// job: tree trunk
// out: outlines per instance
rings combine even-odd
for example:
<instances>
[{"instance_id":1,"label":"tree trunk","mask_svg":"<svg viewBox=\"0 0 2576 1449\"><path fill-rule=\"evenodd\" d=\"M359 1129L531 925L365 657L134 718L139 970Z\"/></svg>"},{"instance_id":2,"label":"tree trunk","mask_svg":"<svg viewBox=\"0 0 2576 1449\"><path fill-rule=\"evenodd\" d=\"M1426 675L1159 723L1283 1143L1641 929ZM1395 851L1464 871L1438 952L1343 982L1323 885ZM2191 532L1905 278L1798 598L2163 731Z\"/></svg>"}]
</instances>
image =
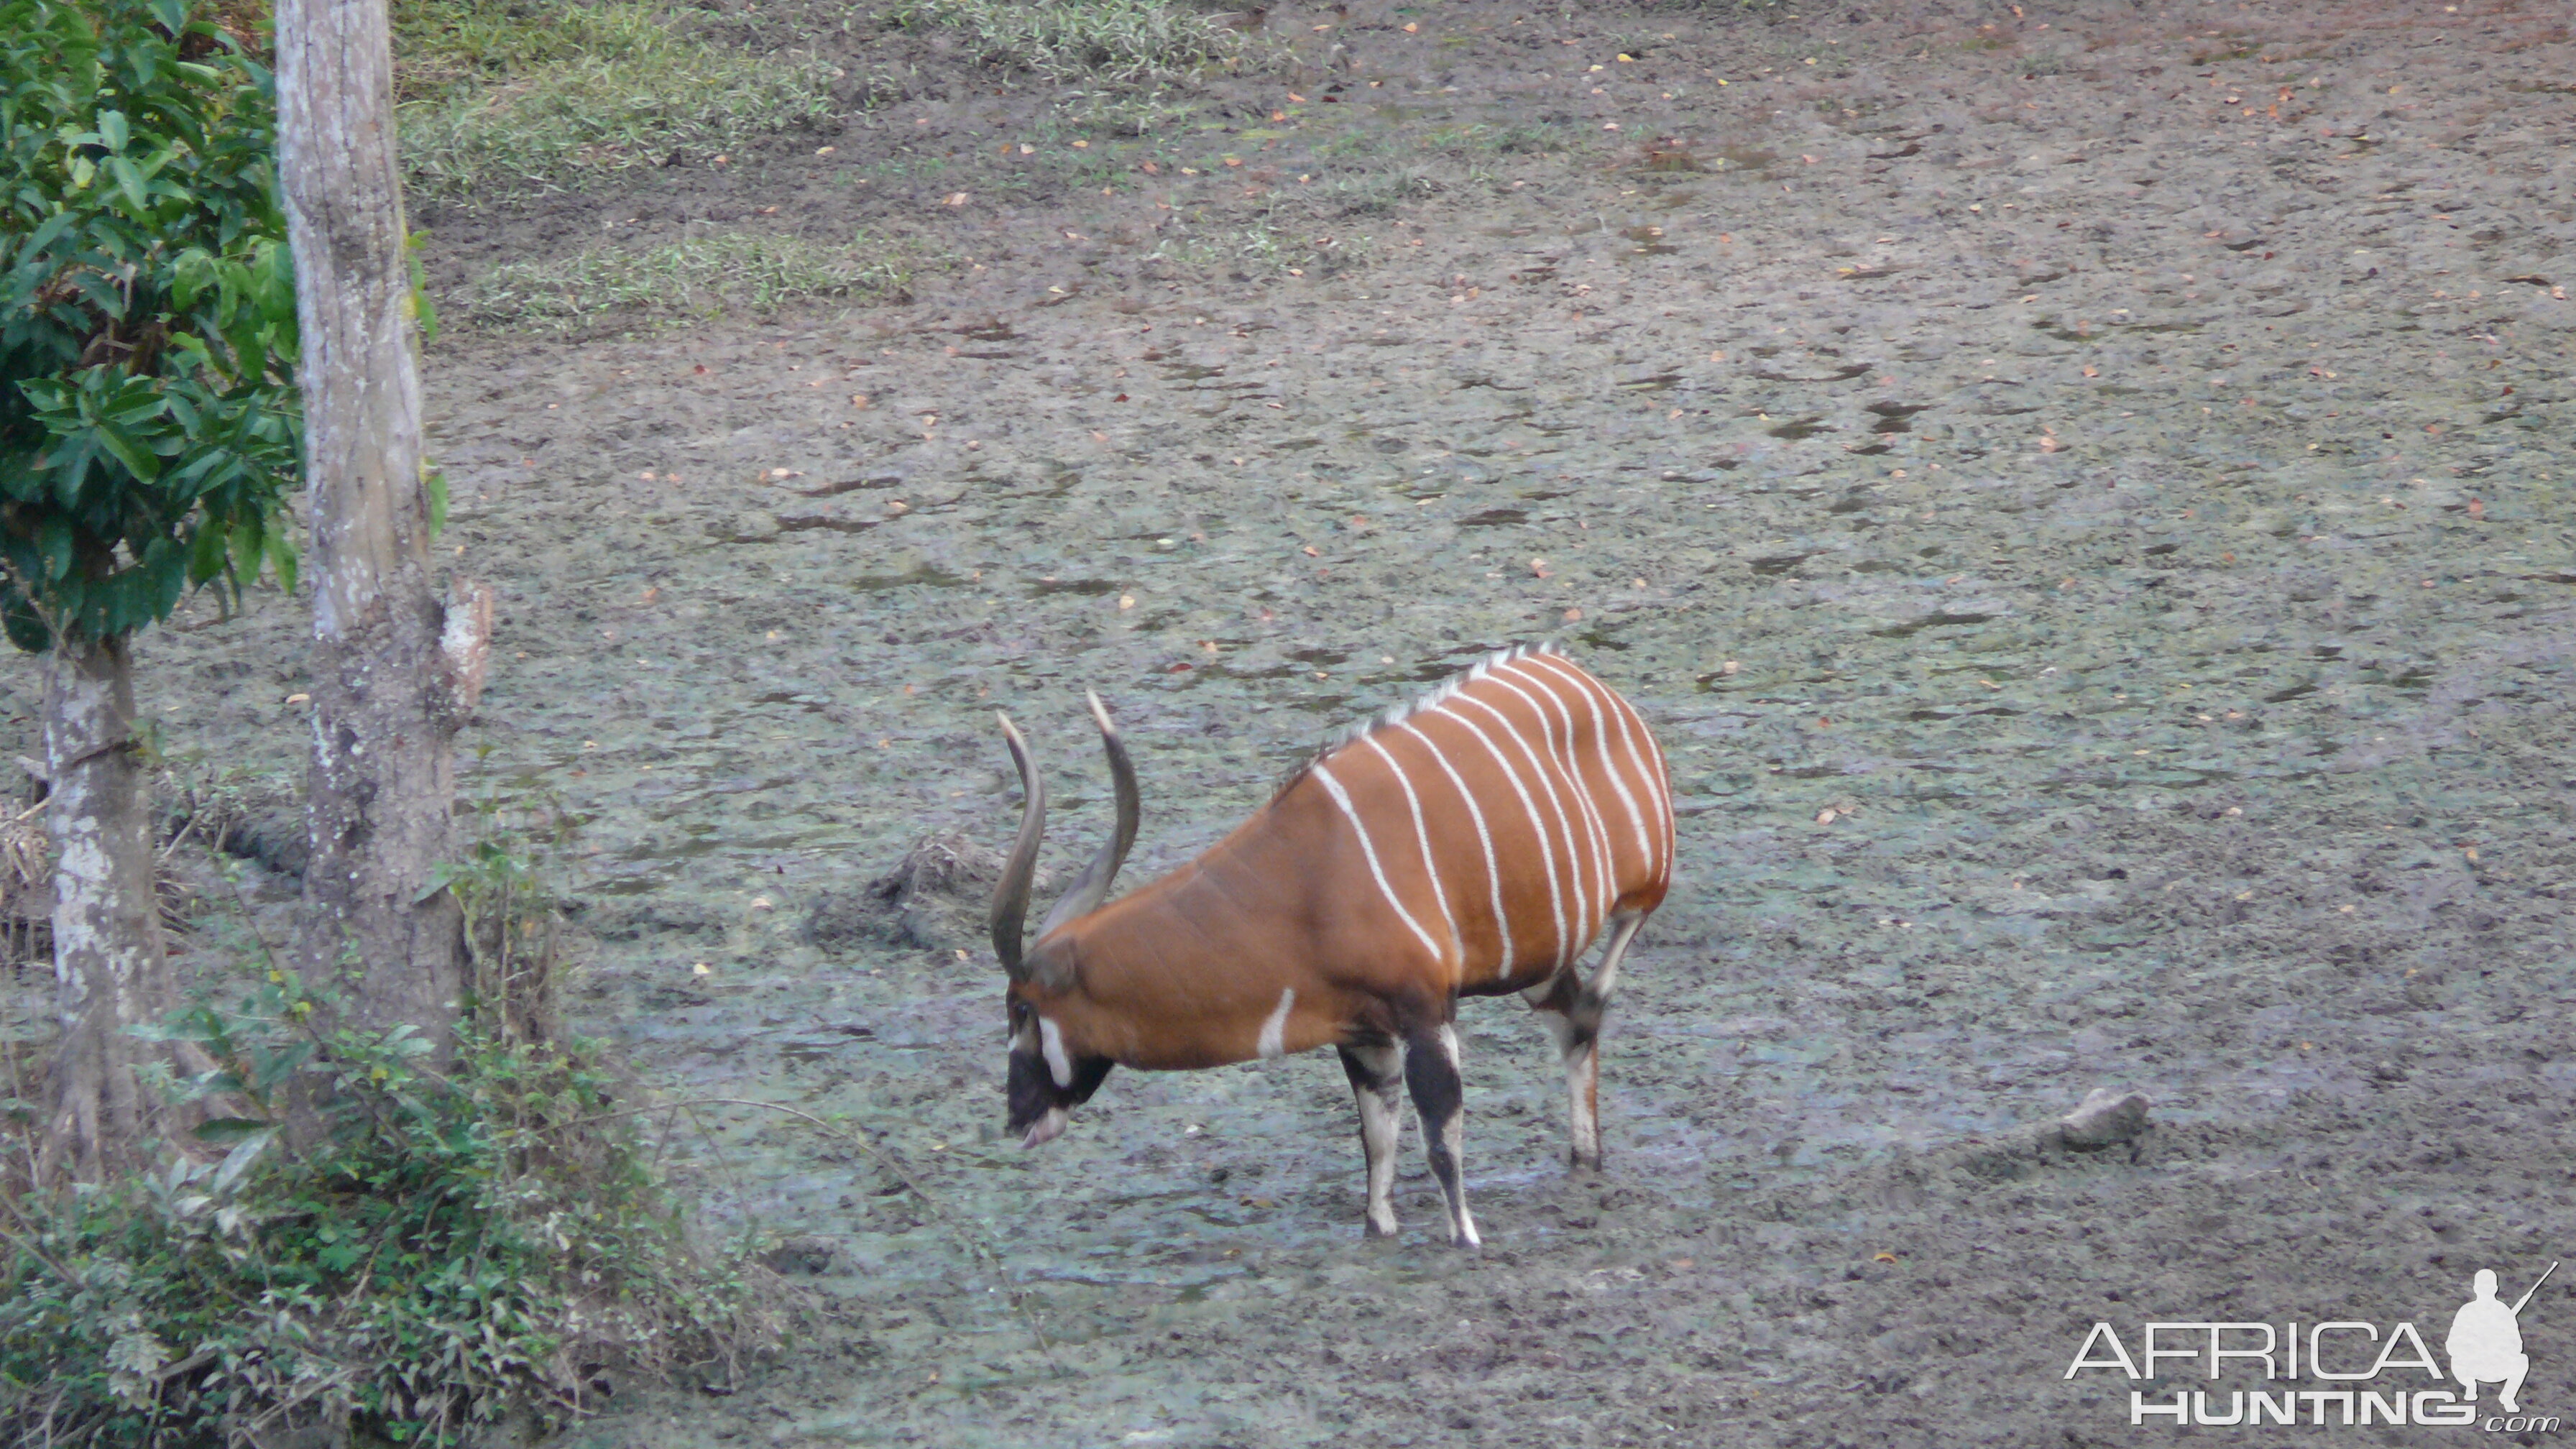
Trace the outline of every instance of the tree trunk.
<instances>
[{"instance_id":1,"label":"tree trunk","mask_svg":"<svg viewBox=\"0 0 2576 1449\"><path fill-rule=\"evenodd\" d=\"M59 639L46 664L44 740L50 787L46 817L55 850L53 928L60 1032L50 1085L51 1116L38 1176L96 1181L127 1162L157 1114L135 1068L158 1051L126 1030L156 1020L175 1003L160 927L145 776L133 738L134 706L127 641L116 637L100 643Z\"/></svg>"},{"instance_id":2,"label":"tree trunk","mask_svg":"<svg viewBox=\"0 0 2576 1449\"><path fill-rule=\"evenodd\" d=\"M434 866L452 857L453 738L479 693L490 619L489 594L461 589L456 608L442 608L432 571L400 178L394 135L386 0L282 0L275 6L281 173L296 271L315 598L309 831L307 966L342 972L359 1026L377 1030L414 1026L445 1053L462 1003L467 952L459 909L449 893L426 894Z\"/></svg>"}]
</instances>

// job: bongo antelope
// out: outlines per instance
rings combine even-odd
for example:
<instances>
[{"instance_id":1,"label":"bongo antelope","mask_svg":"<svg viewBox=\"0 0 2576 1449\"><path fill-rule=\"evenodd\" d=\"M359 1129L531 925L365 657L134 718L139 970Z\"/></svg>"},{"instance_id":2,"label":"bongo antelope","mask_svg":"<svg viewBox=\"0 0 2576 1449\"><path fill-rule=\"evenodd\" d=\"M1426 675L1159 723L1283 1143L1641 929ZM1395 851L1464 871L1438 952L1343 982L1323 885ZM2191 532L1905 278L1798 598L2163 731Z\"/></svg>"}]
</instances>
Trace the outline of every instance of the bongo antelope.
<instances>
[{"instance_id":1,"label":"bongo antelope","mask_svg":"<svg viewBox=\"0 0 2576 1449\"><path fill-rule=\"evenodd\" d=\"M1399 1081L1411 1089L1458 1246L1479 1244L1461 1180L1462 1095L1454 1020L1458 997L1516 992L1546 1017L1562 1053L1569 1091L1574 1164L1598 1167L1597 1032L1624 953L1669 886L1674 834L1664 757L1636 710L1561 654L1543 646L1496 653L1415 702L1344 733L1292 775L1264 808L1195 860L1115 901L1102 904L1137 831L1138 793L1127 751L1096 695L1090 696L1116 792L1116 827L1023 950L1023 923L1044 826L1045 789L1026 742L1005 716L1000 725L1024 787L1024 814L991 909L992 942L1009 978L1008 1125L1032 1148L1053 1138L1117 1063L1145 1070L1198 1069L1334 1045L1356 1094L1366 1163L1368 1236L1392 1235ZM1610 941L1588 982L1577 962L1606 926Z\"/></svg>"}]
</instances>

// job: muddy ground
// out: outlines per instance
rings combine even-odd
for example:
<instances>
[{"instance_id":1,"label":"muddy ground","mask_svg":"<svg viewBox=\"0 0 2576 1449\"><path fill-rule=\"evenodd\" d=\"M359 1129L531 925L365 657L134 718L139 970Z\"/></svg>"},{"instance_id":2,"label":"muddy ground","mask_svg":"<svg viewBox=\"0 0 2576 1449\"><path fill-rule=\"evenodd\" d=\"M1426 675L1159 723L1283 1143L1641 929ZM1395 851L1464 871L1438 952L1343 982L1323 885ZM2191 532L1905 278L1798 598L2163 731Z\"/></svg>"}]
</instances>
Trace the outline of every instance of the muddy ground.
<instances>
[{"instance_id":1,"label":"muddy ground","mask_svg":"<svg viewBox=\"0 0 2576 1449\"><path fill-rule=\"evenodd\" d=\"M558 797L584 817L582 1016L671 1095L765 1099L848 1121L910 1172L772 1113L713 1107L674 1146L712 1221L792 1235L835 1317L729 1395L626 1392L565 1444L2095 1444L2178 1437L2129 1424L2129 1395L2252 1382L2064 1373L2090 1325L2155 1319L2446 1324L2481 1266L2519 1288L2576 1247L2570 939L2576 323L2576 54L2563 4L1908 5L1763 11L1370 4L1265 15L1293 58L1202 90L1208 111L1144 141L1064 126L1042 89L977 72L919 36L835 40L908 78L842 129L580 193L424 217L442 287L495 263L741 226L900 237L923 258L910 302L566 342L451 334L429 357L430 431L457 500L445 543L505 600L472 789L503 799ZM1487 1251L1450 1252L1414 1147L1396 1243L1363 1244L1352 1105L1330 1057L1112 1081L1062 1140L1031 1154L1000 1138L1001 977L971 930L977 865L1016 818L992 709L1029 729L1061 798L1050 862L1087 853L1105 816L1080 690L1096 687L1131 730L1147 801L1137 880L1213 841L1325 732L1509 642L1558 639L1656 722L1682 814L1681 879L1627 969L1605 1045L1606 1172L1569 1174L1552 1052L1516 1003L1468 1004L1469 1172ZM235 623L196 613L144 642L145 697L179 757L279 781L298 773L300 610L276 598ZM2576 1417L2576 1280L2562 1272L2524 1314L2531 1409ZM2033 1134L2099 1086L2149 1094L2154 1126L2130 1145L2077 1153ZM2300 1427L2301 1442L2428 1443L2475 1429ZM870 890L929 835L963 843L889 900Z\"/></svg>"}]
</instances>

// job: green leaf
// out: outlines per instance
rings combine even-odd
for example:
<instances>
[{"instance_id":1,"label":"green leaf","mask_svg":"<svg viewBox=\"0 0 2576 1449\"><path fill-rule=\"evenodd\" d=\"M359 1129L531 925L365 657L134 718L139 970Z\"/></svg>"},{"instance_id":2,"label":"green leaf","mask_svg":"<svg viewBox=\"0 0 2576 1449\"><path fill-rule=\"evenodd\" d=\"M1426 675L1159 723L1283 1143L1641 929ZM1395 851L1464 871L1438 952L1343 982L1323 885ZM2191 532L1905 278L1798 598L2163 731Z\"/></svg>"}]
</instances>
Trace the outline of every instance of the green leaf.
<instances>
[{"instance_id":1,"label":"green leaf","mask_svg":"<svg viewBox=\"0 0 2576 1449\"><path fill-rule=\"evenodd\" d=\"M91 430L101 446L127 468L136 478L147 483L158 477L161 466L160 459L152 452L111 424L103 421Z\"/></svg>"},{"instance_id":2,"label":"green leaf","mask_svg":"<svg viewBox=\"0 0 2576 1449\"><path fill-rule=\"evenodd\" d=\"M290 1049L261 1054L255 1064L252 1085L254 1090L264 1096L292 1075L302 1063L304 1055L300 1050Z\"/></svg>"},{"instance_id":3,"label":"green leaf","mask_svg":"<svg viewBox=\"0 0 2576 1449\"><path fill-rule=\"evenodd\" d=\"M37 544L43 556L47 581L59 581L69 576L74 560L73 531L69 520L59 514L45 517L38 529Z\"/></svg>"},{"instance_id":4,"label":"green leaf","mask_svg":"<svg viewBox=\"0 0 2576 1449\"><path fill-rule=\"evenodd\" d=\"M21 245L19 256L31 258L44 254L76 220L75 214L68 210L56 211L36 228Z\"/></svg>"},{"instance_id":5,"label":"green leaf","mask_svg":"<svg viewBox=\"0 0 2576 1449\"><path fill-rule=\"evenodd\" d=\"M23 651L32 654L42 654L52 647L52 635L46 624L13 589L9 591L4 612L0 612L0 631L5 631L9 641Z\"/></svg>"},{"instance_id":6,"label":"green leaf","mask_svg":"<svg viewBox=\"0 0 2576 1449\"><path fill-rule=\"evenodd\" d=\"M225 535L223 530L210 522L198 527L190 539L190 582L201 584L213 579L223 572L226 564Z\"/></svg>"},{"instance_id":7,"label":"green leaf","mask_svg":"<svg viewBox=\"0 0 2576 1449\"><path fill-rule=\"evenodd\" d=\"M154 540L147 550L144 563L137 568L143 582L152 590L146 599L153 622L168 618L184 594L189 581L183 553L173 540L165 537Z\"/></svg>"},{"instance_id":8,"label":"green leaf","mask_svg":"<svg viewBox=\"0 0 2576 1449\"><path fill-rule=\"evenodd\" d=\"M226 540L233 568L241 582L255 580L261 572L264 543L264 531L261 519L253 518L239 521L226 532Z\"/></svg>"},{"instance_id":9,"label":"green leaf","mask_svg":"<svg viewBox=\"0 0 2576 1449\"><path fill-rule=\"evenodd\" d=\"M97 460L99 446L92 430L84 429L60 440L52 451L49 470L53 472L55 501L62 507L68 509L76 505Z\"/></svg>"},{"instance_id":10,"label":"green leaf","mask_svg":"<svg viewBox=\"0 0 2576 1449\"><path fill-rule=\"evenodd\" d=\"M269 564L275 569L281 590L291 596L296 590L298 577L298 556L292 540L282 531L268 533L265 542L265 551Z\"/></svg>"},{"instance_id":11,"label":"green leaf","mask_svg":"<svg viewBox=\"0 0 2576 1449\"><path fill-rule=\"evenodd\" d=\"M449 508L449 487L442 470L424 462L422 466L422 482L427 504L429 534L433 542L443 531Z\"/></svg>"},{"instance_id":12,"label":"green leaf","mask_svg":"<svg viewBox=\"0 0 2576 1449\"><path fill-rule=\"evenodd\" d=\"M209 1185L209 1190L220 1197L238 1180L276 1138L278 1130L272 1126L264 1133L253 1134L240 1139L217 1169Z\"/></svg>"},{"instance_id":13,"label":"green leaf","mask_svg":"<svg viewBox=\"0 0 2576 1449\"><path fill-rule=\"evenodd\" d=\"M194 1128L191 1134L196 1140L213 1145L237 1144L274 1133L276 1124L258 1119L239 1117L212 1118Z\"/></svg>"},{"instance_id":14,"label":"green leaf","mask_svg":"<svg viewBox=\"0 0 2576 1449\"><path fill-rule=\"evenodd\" d=\"M182 312L194 310L201 294L210 283L220 287L220 276L212 258L202 249L190 249L174 258L171 268L171 293L174 304Z\"/></svg>"},{"instance_id":15,"label":"green leaf","mask_svg":"<svg viewBox=\"0 0 2576 1449\"><path fill-rule=\"evenodd\" d=\"M434 344L439 329L435 306L426 286L425 268L420 250L428 234L414 231L405 239L410 281L410 303L419 333L421 346L425 349ZM437 524L432 525L432 534L437 533Z\"/></svg>"},{"instance_id":16,"label":"green leaf","mask_svg":"<svg viewBox=\"0 0 2576 1449\"><path fill-rule=\"evenodd\" d=\"M151 210L145 177L132 160L122 155L111 155L105 159L105 167L129 204L132 213L138 220L150 218Z\"/></svg>"},{"instance_id":17,"label":"green leaf","mask_svg":"<svg viewBox=\"0 0 2576 1449\"><path fill-rule=\"evenodd\" d=\"M121 320L128 314L128 299L109 279L93 270L74 271L62 280L74 288L89 305L107 318Z\"/></svg>"},{"instance_id":18,"label":"green leaf","mask_svg":"<svg viewBox=\"0 0 2576 1449\"><path fill-rule=\"evenodd\" d=\"M259 300L263 319L274 324L292 324L296 321L294 268L291 248L281 243L271 243L263 256L266 285L262 287Z\"/></svg>"}]
</instances>

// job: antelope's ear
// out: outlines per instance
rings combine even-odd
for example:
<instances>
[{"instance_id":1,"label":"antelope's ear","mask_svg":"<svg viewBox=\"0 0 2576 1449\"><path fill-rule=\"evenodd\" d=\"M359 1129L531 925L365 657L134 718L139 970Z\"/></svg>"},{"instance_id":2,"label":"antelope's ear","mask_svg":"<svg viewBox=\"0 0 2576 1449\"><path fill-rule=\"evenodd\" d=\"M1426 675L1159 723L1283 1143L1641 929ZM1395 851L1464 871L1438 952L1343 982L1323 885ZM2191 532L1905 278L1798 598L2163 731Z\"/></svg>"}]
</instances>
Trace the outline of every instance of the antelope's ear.
<instances>
[{"instance_id":1,"label":"antelope's ear","mask_svg":"<svg viewBox=\"0 0 2576 1449\"><path fill-rule=\"evenodd\" d=\"M1079 981L1078 955L1072 941L1066 934L1046 938L1028 952L1024 962L1025 978L1030 985L1044 992L1059 994L1073 990Z\"/></svg>"}]
</instances>

